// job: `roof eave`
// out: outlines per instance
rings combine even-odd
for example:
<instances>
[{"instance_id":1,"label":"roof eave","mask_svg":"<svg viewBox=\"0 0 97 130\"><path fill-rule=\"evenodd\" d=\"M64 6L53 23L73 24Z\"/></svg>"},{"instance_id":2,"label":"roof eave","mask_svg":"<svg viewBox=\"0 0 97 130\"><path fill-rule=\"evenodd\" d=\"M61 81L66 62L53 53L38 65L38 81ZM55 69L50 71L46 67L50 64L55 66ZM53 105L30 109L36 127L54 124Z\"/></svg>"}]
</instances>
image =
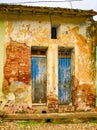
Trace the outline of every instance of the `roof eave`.
<instances>
[{"instance_id":1,"label":"roof eave","mask_svg":"<svg viewBox=\"0 0 97 130\"><path fill-rule=\"evenodd\" d=\"M16 11L21 11L19 12L23 11L30 12L36 12L34 11L39 12L45 13L46 11L48 14L51 13L61 13L65 15L65 14L70 15L85 16L93 16L97 15L97 12L96 12L92 10L88 10L74 9L63 8L57 7L47 7L33 6L16 5L10 4L0 4L0 12L5 11L5 12Z\"/></svg>"}]
</instances>

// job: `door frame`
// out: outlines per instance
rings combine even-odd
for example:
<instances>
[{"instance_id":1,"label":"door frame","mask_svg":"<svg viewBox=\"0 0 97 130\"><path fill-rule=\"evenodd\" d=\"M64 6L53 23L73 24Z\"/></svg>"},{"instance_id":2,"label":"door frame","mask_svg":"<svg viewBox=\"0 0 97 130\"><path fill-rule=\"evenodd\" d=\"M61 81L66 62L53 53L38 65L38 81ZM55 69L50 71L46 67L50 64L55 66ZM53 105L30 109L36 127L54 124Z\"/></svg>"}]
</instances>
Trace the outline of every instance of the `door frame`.
<instances>
[{"instance_id":1,"label":"door frame","mask_svg":"<svg viewBox=\"0 0 97 130\"><path fill-rule=\"evenodd\" d=\"M70 65L71 71L71 88L70 86L71 90L71 93L70 91L71 95L71 98L70 103L66 104L60 104L59 101L59 93L58 96L58 104L61 105L69 105L70 104L71 105L72 104L73 106L74 102L74 96L73 89L75 85L74 83L75 81L75 48L73 47L67 47L59 46L58 51L59 54L59 49L69 49L71 52L71 67ZM58 58L59 60L59 56L58 54ZM59 83L59 78L58 81ZM58 68L59 70L59 67ZM59 85L58 86L59 88Z\"/></svg>"},{"instance_id":2,"label":"door frame","mask_svg":"<svg viewBox=\"0 0 97 130\"><path fill-rule=\"evenodd\" d=\"M45 47L40 47L32 46L31 50L31 60L32 60L32 58L36 58L34 57L38 58L41 57L39 58L45 57L46 59L46 73L47 71L47 48ZM32 94L31 95L32 102L32 106L39 106L40 104L40 106L44 105L42 106L47 105L47 72L46 74L46 103L33 103ZM33 49L35 51L42 51L42 50L46 52L45 54L37 54L39 55L35 54L32 54ZM31 81L31 87L33 92L33 87L32 89L33 85ZM32 65L32 61L31 62L31 66ZM31 70L31 74L32 76L32 72ZM31 80L32 82L32 77ZM31 91L31 93L32 93L32 92Z\"/></svg>"}]
</instances>

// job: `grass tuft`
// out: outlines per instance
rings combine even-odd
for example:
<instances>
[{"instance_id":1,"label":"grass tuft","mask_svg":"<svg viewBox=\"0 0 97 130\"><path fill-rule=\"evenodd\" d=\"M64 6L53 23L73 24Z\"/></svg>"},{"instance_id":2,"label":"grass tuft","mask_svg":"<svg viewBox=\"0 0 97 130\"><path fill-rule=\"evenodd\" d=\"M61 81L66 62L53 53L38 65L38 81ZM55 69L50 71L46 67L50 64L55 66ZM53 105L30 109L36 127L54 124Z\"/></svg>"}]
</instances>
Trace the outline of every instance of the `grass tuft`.
<instances>
[{"instance_id":1,"label":"grass tuft","mask_svg":"<svg viewBox=\"0 0 97 130\"><path fill-rule=\"evenodd\" d=\"M33 126L38 125L43 123L36 122L34 121L21 121L17 122L18 125L21 126L19 125L28 126Z\"/></svg>"}]
</instances>

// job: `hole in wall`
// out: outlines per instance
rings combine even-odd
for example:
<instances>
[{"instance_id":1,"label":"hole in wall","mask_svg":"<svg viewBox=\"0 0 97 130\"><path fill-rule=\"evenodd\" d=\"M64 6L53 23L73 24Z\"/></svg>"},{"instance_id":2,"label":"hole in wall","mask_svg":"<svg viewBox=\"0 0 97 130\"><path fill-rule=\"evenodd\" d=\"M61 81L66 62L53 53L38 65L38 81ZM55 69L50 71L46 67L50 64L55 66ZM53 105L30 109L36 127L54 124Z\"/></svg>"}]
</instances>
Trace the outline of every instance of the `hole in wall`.
<instances>
[{"instance_id":1,"label":"hole in wall","mask_svg":"<svg viewBox=\"0 0 97 130\"><path fill-rule=\"evenodd\" d=\"M46 111L42 111L43 114L48 113Z\"/></svg>"},{"instance_id":2,"label":"hole in wall","mask_svg":"<svg viewBox=\"0 0 97 130\"><path fill-rule=\"evenodd\" d=\"M51 123L51 119L45 119L45 123Z\"/></svg>"}]
</instances>

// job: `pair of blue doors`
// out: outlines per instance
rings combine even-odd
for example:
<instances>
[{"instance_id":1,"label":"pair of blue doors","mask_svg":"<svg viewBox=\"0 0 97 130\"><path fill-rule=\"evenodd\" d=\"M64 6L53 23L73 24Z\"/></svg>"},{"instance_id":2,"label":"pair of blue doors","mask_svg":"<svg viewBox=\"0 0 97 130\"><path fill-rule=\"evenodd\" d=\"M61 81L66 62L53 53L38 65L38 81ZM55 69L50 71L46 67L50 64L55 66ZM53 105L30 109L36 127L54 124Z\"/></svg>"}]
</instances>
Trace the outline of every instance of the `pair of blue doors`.
<instances>
[{"instance_id":1,"label":"pair of blue doors","mask_svg":"<svg viewBox=\"0 0 97 130\"><path fill-rule=\"evenodd\" d=\"M32 56L31 61L31 68L32 84L32 99L33 103L46 103L47 101L47 58L46 56L42 56L38 55L39 56ZM58 94L59 104L66 104L70 103L71 97L71 88L70 90L71 86L71 60L70 56L59 56L58 63Z\"/></svg>"}]
</instances>

